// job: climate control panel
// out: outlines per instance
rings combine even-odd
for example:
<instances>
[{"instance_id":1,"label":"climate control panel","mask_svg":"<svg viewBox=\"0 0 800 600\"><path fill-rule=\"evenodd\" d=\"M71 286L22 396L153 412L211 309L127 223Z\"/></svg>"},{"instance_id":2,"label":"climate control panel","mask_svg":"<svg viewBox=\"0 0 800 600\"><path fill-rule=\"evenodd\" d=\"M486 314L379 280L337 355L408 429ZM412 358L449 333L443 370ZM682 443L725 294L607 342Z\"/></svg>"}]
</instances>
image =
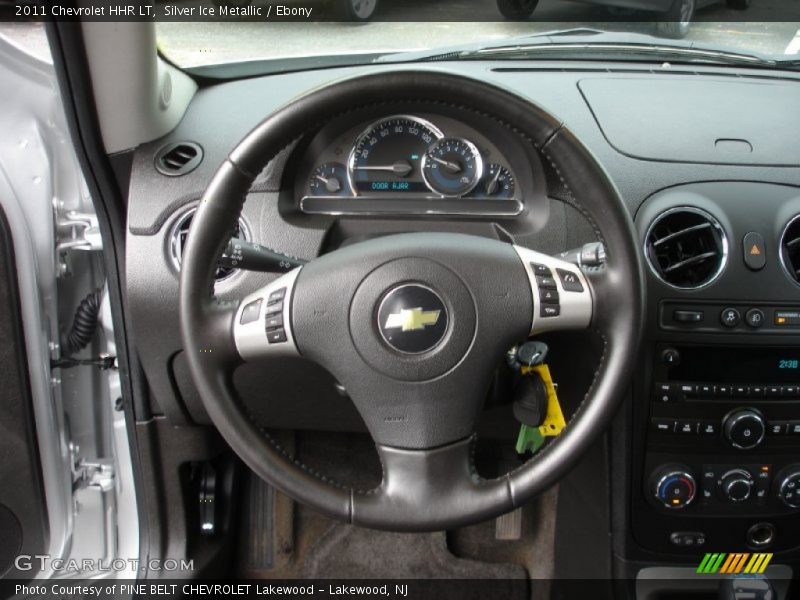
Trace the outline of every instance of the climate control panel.
<instances>
[{"instance_id":1,"label":"climate control panel","mask_svg":"<svg viewBox=\"0 0 800 600\"><path fill-rule=\"evenodd\" d=\"M773 477L773 464L704 464L697 468L692 465L677 463L667 463L655 467L648 476L645 492L651 502L659 507L673 511L686 511L706 514L710 512L743 513L785 512L800 509L800 464L787 465Z\"/></svg>"}]
</instances>

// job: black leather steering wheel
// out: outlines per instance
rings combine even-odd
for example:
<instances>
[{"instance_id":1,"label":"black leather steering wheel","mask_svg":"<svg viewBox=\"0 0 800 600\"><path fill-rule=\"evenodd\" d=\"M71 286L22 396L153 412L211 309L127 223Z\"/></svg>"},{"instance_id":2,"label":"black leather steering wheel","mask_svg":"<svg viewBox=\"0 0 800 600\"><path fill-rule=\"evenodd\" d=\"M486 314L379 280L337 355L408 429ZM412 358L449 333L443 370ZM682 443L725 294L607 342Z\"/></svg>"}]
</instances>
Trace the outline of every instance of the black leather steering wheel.
<instances>
[{"instance_id":1,"label":"black leather steering wheel","mask_svg":"<svg viewBox=\"0 0 800 600\"><path fill-rule=\"evenodd\" d=\"M605 172L572 133L542 109L503 89L469 78L429 70L390 72L352 78L312 91L269 116L236 147L214 176L196 213L181 264L180 315L183 342L193 380L212 421L236 453L258 475L293 498L338 519L368 527L402 531L442 530L487 519L517 508L561 479L608 425L628 385L642 330L644 292L641 263L630 216ZM215 264L238 217L250 185L267 163L296 138L355 108L385 105L388 112L397 100L430 102L467 107L510 125L549 159L606 246L607 264L599 270L581 270L575 265L500 241L459 234L421 233L389 236L348 246L312 260L237 303L223 303L212 297ZM509 348L535 332L592 327L603 339L603 352L592 385L564 432L530 461L502 477L488 480L477 477L471 461L475 427L494 369ZM377 489L362 491L340 485L291 458L239 405L231 383L231 373L242 360L297 353L324 366L347 390L376 444L383 468L383 481ZM560 299L560 315L546 314L539 299L541 276L548 273L555 279Z\"/></svg>"}]
</instances>

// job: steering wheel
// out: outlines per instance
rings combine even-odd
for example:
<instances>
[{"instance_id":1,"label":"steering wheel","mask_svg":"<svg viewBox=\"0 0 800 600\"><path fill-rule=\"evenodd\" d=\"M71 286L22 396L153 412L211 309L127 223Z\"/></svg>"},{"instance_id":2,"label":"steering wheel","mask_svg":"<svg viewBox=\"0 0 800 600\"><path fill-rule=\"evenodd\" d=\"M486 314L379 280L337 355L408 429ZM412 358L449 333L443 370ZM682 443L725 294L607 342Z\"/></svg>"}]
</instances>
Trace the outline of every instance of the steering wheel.
<instances>
[{"instance_id":1,"label":"steering wheel","mask_svg":"<svg viewBox=\"0 0 800 600\"><path fill-rule=\"evenodd\" d=\"M587 149L563 125L540 108L510 92L474 79L432 71L396 71L352 78L312 91L269 116L242 140L216 172L195 215L182 262L180 286L180 325L191 375L210 418L231 447L256 474L292 498L337 519L367 527L400 531L426 531L453 528L491 518L520 506L561 479L609 424L626 389L641 337L644 297L642 267L631 219L612 183ZM399 100L462 106L509 124L549 159L606 246L607 262L603 268L591 270L505 242L462 234L417 233L388 236L339 248L285 274L239 302L222 302L213 297L214 268L256 175L292 141L336 117L362 107L390 106ZM603 350L592 385L564 431L533 458L511 472L494 479L479 479L471 463L475 428L495 367L511 346L540 331L593 328L603 340ZM371 490L356 490L339 484L294 459L252 419L237 400L230 377L241 361L298 354L326 368L346 389L376 444L383 470L382 484ZM556 286L559 311L540 302L541 291Z\"/></svg>"}]
</instances>

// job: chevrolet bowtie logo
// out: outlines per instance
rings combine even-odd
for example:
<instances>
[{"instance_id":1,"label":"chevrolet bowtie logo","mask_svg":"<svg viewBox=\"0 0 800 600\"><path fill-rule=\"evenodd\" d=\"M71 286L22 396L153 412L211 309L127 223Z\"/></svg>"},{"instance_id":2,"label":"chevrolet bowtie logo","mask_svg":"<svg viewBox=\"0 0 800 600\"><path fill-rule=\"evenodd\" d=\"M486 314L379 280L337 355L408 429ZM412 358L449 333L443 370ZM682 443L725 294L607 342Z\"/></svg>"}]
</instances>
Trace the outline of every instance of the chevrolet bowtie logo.
<instances>
[{"instance_id":1,"label":"chevrolet bowtie logo","mask_svg":"<svg viewBox=\"0 0 800 600\"><path fill-rule=\"evenodd\" d=\"M422 307L417 307L409 309L403 309L398 313L393 313L388 315L384 329L395 329L400 328L403 332L424 330L426 327L435 325L439 321L440 310L423 311Z\"/></svg>"}]
</instances>

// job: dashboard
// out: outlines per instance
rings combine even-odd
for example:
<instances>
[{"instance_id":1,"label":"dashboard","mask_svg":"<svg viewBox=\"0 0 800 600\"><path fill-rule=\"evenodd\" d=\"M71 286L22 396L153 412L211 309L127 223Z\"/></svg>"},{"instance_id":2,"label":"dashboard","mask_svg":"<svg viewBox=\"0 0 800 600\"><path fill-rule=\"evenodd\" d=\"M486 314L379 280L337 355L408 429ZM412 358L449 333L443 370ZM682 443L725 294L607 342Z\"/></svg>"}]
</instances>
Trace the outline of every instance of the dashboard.
<instances>
[{"instance_id":1,"label":"dashboard","mask_svg":"<svg viewBox=\"0 0 800 600\"><path fill-rule=\"evenodd\" d=\"M796 142L800 113L776 106L776 99L800 106L800 77L788 73L772 78L761 72L705 66L652 68L645 65L448 62L422 68L458 73L505 87L553 113L592 153L617 187L635 223L647 272L647 310L643 349L634 370L634 382L605 449L600 447L579 489L597 491L571 518L603 542L611 531L616 573L631 577L646 565L673 564L694 570L704 551L765 551L795 565L800 559L800 505L793 490L800 487L800 381L797 366L800 355L800 242L800 147ZM349 243L393 233L420 231L459 232L505 240L553 256L599 239L580 209L580 198L593 190L569 190L547 159L547 146L536 147L508 124L461 107L398 100L385 106L355 109L315 127L272 160L249 190L239 231L253 241L308 260ZM265 116L304 91L341 78L371 71L375 67L291 73L213 85L200 89L179 127L164 138L136 149L129 188L126 286L138 351L159 414L188 425L209 422L190 380L181 346L176 310L179 266L173 258L177 226L194 207L226 154ZM236 372L236 389L257 417L275 427L354 431L363 426L325 371L308 372L309 365L289 360ZM571 340L553 347L553 360L565 363L559 393L580 401L588 383L571 374L591 345ZM155 167L167 147L190 143L202 148L202 159L180 176L166 176ZM275 275L237 271L216 282L220 298L240 298L271 281ZM267 407L260 401L264 375L285 399Z\"/></svg>"}]
</instances>

